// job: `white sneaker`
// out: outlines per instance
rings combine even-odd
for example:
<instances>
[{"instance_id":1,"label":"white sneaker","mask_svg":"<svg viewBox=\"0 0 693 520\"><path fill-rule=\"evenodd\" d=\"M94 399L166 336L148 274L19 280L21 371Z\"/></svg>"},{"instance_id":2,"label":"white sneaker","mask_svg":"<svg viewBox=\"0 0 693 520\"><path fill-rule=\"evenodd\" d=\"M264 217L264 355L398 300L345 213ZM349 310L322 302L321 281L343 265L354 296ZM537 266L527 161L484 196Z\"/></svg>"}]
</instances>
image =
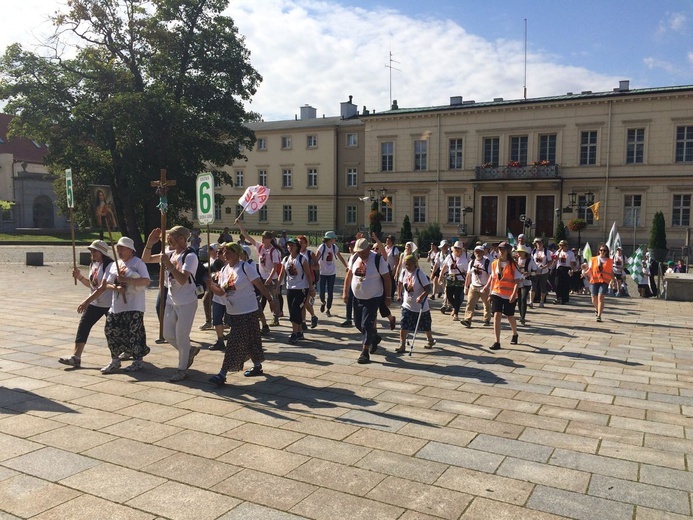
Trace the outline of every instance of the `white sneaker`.
<instances>
[{"instance_id":1,"label":"white sneaker","mask_svg":"<svg viewBox=\"0 0 693 520\"><path fill-rule=\"evenodd\" d=\"M429 349L430 349L438 342L434 339L433 339L429 341L424 345L424 348Z\"/></svg>"},{"instance_id":2,"label":"white sneaker","mask_svg":"<svg viewBox=\"0 0 693 520\"><path fill-rule=\"evenodd\" d=\"M143 367L143 361L141 360L134 360L132 364L124 368L125 373L126 372L133 372L141 370Z\"/></svg>"},{"instance_id":3,"label":"white sneaker","mask_svg":"<svg viewBox=\"0 0 693 520\"><path fill-rule=\"evenodd\" d=\"M114 372L121 367L121 361L118 359L112 359L110 363L106 366L100 369L101 373L106 374L112 373Z\"/></svg>"}]
</instances>

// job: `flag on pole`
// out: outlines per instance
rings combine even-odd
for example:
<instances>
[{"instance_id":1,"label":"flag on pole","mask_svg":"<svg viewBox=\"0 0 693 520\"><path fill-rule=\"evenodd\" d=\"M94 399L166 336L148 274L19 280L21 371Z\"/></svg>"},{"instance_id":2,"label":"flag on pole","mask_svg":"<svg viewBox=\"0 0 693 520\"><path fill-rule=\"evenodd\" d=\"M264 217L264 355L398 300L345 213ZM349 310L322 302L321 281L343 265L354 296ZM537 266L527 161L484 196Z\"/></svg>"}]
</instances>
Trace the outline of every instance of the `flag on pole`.
<instances>
[{"instance_id":1,"label":"flag on pole","mask_svg":"<svg viewBox=\"0 0 693 520\"><path fill-rule=\"evenodd\" d=\"M589 264L593 255L591 251L591 248L588 242L586 242L583 250L582 255L584 259L585 262Z\"/></svg>"},{"instance_id":2,"label":"flag on pole","mask_svg":"<svg viewBox=\"0 0 693 520\"><path fill-rule=\"evenodd\" d=\"M599 212L600 202L600 201L595 202L595 203L588 207L592 212L595 220L600 220Z\"/></svg>"},{"instance_id":3,"label":"flag on pole","mask_svg":"<svg viewBox=\"0 0 693 520\"><path fill-rule=\"evenodd\" d=\"M507 233L508 242L511 246L515 247L517 243L516 239L509 229L508 228Z\"/></svg>"},{"instance_id":4,"label":"flag on pole","mask_svg":"<svg viewBox=\"0 0 693 520\"><path fill-rule=\"evenodd\" d=\"M644 256L644 250L643 246L639 246L633 254L628 258L627 263L627 268L630 272L630 275L636 284L640 284L644 276L643 272L642 263Z\"/></svg>"},{"instance_id":5,"label":"flag on pole","mask_svg":"<svg viewBox=\"0 0 693 520\"><path fill-rule=\"evenodd\" d=\"M382 198L382 201L388 208L393 209L391 202L391 201L387 196Z\"/></svg>"},{"instance_id":6,"label":"flag on pole","mask_svg":"<svg viewBox=\"0 0 693 520\"><path fill-rule=\"evenodd\" d=\"M241 198L239 198L238 203L243 207L245 212L249 214L253 214L260 210L266 203L270 194L270 189L264 186L256 185L248 187Z\"/></svg>"},{"instance_id":7,"label":"flag on pole","mask_svg":"<svg viewBox=\"0 0 693 520\"><path fill-rule=\"evenodd\" d=\"M615 239L617 232L616 223L615 220L610 231L606 244L610 252L614 250L614 245Z\"/></svg>"},{"instance_id":8,"label":"flag on pole","mask_svg":"<svg viewBox=\"0 0 693 520\"><path fill-rule=\"evenodd\" d=\"M614 242L613 244L614 248L613 251L610 250L612 254L614 253L617 248L622 247L622 244L620 234L617 232L615 236Z\"/></svg>"}]
</instances>

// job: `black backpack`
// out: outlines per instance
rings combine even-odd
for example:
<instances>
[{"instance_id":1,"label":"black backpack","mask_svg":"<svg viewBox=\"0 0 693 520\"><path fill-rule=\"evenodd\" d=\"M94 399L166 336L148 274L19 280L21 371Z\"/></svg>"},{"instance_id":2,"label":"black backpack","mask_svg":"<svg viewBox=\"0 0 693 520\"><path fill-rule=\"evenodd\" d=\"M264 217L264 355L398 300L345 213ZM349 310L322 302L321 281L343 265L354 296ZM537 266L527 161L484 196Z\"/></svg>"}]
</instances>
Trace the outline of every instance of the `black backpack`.
<instances>
[{"instance_id":1,"label":"black backpack","mask_svg":"<svg viewBox=\"0 0 693 520\"><path fill-rule=\"evenodd\" d=\"M202 299L204 295L206 286L206 282L208 277L208 273L203 263L201 262L197 253L193 248L189 247L184 251L181 261L183 265L188 254L194 254L198 259L197 269L194 276L194 282L196 286L196 293L198 299Z\"/></svg>"}]
</instances>

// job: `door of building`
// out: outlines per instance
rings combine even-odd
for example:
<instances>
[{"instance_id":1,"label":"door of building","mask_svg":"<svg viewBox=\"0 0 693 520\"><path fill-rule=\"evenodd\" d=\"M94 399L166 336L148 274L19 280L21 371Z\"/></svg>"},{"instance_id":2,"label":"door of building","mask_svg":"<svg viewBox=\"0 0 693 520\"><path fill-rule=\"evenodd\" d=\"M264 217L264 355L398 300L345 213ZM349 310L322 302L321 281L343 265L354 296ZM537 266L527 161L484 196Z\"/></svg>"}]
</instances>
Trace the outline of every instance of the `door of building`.
<instances>
[{"instance_id":1,"label":"door of building","mask_svg":"<svg viewBox=\"0 0 693 520\"><path fill-rule=\"evenodd\" d=\"M515 237L524 232L524 222L520 220L520 215L526 215L526 196L507 196L507 212L506 227Z\"/></svg>"},{"instance_id":2,"label":"door of building","mask_svg":"<svg viewBox=\"0 0 693 520\"><path fill-rule=\"evenodd\" d=\"M554 233L554 218L555 212L554 205L555 197L552 195L542 195L536 197L536 215L535 222L536 226L535 233L536 238L544 236L548 237L552 237Z\"/></svg>"},{"instance_id":3,"label":"door of building","mask_svg":"<svg viewBox=\"0 0 693 520\"><path fill-rule=\"evenodd\" d=\"M480 233L484 235L497 236L498 212L498 196L481 196L481 222Z\"/></svg>"}]
</instances>

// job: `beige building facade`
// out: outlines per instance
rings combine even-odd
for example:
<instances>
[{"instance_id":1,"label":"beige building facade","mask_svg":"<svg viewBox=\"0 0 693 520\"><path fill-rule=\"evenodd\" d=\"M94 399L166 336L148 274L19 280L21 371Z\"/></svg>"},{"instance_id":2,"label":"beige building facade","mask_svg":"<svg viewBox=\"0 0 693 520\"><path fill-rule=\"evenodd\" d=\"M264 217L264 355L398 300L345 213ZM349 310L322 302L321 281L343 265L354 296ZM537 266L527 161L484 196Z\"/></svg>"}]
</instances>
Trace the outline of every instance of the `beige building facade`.
<instances>
[{"instance_id":1,"label":"beige building facade","mask_svg":"<svg viewBox=\"0 0 693 520\"><path fill-rule=\"evenodd\" d=\"M451 97L449 105L423 108L398 108L395 101L391 110L361 117L365 124L365 190L386 191L391 207L381 205L385 216L383 231L398 233L407 214L415 231L437 221L446 237L477 235L491 239L524 232L531 236L553 236L558 218L565 223L578 216L589 222L580 239L594 244L605 240L614 221L626 246L647 243L654 212L661 210L665 215L669 247L684 246L691 224L691 196L693 192L693 86L630 90L627 80L610 92L586 92L526 100L465 101L462 97ZM587 206L599 201L599 221ZM572 245L577 245L577 234L569 233Z\"/></svg>"}]
</instances>

